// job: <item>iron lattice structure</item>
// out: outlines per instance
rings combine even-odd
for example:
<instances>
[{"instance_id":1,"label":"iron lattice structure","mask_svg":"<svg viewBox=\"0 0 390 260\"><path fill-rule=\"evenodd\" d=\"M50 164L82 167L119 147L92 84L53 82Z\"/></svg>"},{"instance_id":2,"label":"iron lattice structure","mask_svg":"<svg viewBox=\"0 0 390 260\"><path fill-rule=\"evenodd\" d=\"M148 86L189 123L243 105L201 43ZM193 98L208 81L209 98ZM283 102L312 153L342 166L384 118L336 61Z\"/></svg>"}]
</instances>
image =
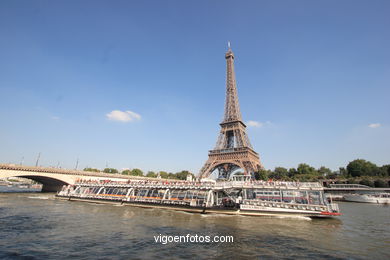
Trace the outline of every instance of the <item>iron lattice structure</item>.
<instances>
[{"instance_id":1,"label":"iron lattice structure","mask_svg":"<svg viewBox=\"0 0 390 260\"><path fill-rule=\"evenodd\" d=\"M209 157L205 164L200 171L199 178L207 178L213 171L218 170L218 178L229 178L232 173L239 169L243 170L245 175L250 175L256 171L260 170L262 166L260 162L259 155L254 151L252 146L246 133L246 125L243 123L239 103L234 68L234 55L230 47L225 56L227 64L226 89L226 96L224 116L222 123L220 124L221 128L220 133L215 148L209 151Z\"/></svg>"}]
</instances>

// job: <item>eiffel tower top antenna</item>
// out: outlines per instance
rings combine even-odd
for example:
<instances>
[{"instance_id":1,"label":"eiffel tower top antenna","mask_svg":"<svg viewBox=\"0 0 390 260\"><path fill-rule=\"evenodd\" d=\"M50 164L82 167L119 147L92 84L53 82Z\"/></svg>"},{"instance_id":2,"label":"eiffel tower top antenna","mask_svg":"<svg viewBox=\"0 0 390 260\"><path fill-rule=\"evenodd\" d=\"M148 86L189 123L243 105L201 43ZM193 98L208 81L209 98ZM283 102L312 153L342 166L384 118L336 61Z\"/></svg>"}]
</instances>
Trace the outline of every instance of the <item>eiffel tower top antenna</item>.
<instances>
[{"instance_id":1,"label":"eiffel tower top antenna","mask_svg":"<svg viewBox=\"0 0 390 260\"><path fill-rule=\"evenodd\" d=\"M242 122L242 118L239 105L235 74L234 65L234 54L230 47L230 42L229 40L228 45L229 48L225 55L226 61L226 90L225 111L224 116L223 123L229 122L238 121Z\"/></svg>"}]
</instances>

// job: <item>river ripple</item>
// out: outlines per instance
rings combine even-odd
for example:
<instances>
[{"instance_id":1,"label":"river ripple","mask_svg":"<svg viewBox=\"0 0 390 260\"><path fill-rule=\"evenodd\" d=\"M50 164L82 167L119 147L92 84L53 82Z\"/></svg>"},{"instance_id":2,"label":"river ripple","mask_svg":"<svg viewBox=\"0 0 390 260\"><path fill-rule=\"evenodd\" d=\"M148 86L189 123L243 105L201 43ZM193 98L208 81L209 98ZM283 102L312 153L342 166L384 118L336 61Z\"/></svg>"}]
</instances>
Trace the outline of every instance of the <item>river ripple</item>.
<instances>
[{"instance_id":1,"label":"river ripple","mask_svg":"<svg viewBox=\"0 0 390 260\"><path fill-rule=\"evenodd\" d=\"M243 259L247 258L274 259L390 259L390 207L370 204L339 203L343 216L337 219L322 219L318 220L212 215L205 215L154 209L145 209L127 206L106 205L80 202L72 202L55 199L54 194L40 193L0 193L0 259L153 259L157 258L180 259L184 258L199 259ZM165 245L155 242L154 237L160 235L230 235L234 237L234 243L169 243Z\"/></svg>"}]
</instances>

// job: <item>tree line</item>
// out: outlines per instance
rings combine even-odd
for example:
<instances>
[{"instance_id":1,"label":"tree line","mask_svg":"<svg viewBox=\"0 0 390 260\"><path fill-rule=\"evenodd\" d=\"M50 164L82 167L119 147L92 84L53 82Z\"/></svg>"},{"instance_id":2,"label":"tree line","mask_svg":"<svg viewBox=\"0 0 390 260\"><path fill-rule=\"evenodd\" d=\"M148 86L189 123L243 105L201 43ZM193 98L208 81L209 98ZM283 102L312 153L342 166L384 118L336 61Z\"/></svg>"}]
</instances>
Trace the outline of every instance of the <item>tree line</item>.
<instances>
[{"instance_id":1,"label":"tree line","mask_svg":"<svg viewBox=\"0 0 390 260\"><path fill-rule=\"evenodd\" d=\"M336 180L334 182L356 184L361 184L373 187L389 187L390 169L390 164L379 166L369 161L362 159L357 159L348 163L347 167L340 167L337 171L333 171L327 167L323 166L317 169L307 164L303 163L299 164L297 168L292 168L288 169L283 167L277 167L273 170L269 170L263 169L255 173L255 178L259 180L267 180L271 179L275 180L294 181L319 181L327 179Z\"/></svg>"}]
</instances>

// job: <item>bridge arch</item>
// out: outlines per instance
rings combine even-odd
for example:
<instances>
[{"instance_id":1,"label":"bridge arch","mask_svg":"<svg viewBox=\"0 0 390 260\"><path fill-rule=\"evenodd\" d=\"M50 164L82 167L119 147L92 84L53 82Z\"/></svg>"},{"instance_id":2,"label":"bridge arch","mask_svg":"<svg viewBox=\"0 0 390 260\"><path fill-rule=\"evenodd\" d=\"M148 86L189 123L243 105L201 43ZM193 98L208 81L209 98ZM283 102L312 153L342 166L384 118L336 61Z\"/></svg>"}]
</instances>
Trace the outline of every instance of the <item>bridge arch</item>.
<instances>
[{"instance_id":1,"label":"bridge arch","mask_svg":"<svg viewBox=\"0 0 390 260\"><path fill-rule=\"evenodd\" d=\"M43 185L42 190L44 192L56 192L60 190L64 184L65 185L74 184L78 176L72 176L61 174L50 173L44 172L36 172L10 171L0 170L0 178L18 177L30 179L38 182Z\"/></svg>"},{"instance_id":2,"label":"bridge arch","mask_svg":"<svg viewBox=\"0 0 390 260\"><path fill-rule=\"evenodd\" d=\"M44 176L30 175L31 176L26 175L24 176L14 176L16 177L20 177L30 179L42 184L42 192L55 192L60 191L64 184L65 185L69 185L70 183L65 182L65 181L54 178L52 178Z\"/></svg>"}]
</instances>

